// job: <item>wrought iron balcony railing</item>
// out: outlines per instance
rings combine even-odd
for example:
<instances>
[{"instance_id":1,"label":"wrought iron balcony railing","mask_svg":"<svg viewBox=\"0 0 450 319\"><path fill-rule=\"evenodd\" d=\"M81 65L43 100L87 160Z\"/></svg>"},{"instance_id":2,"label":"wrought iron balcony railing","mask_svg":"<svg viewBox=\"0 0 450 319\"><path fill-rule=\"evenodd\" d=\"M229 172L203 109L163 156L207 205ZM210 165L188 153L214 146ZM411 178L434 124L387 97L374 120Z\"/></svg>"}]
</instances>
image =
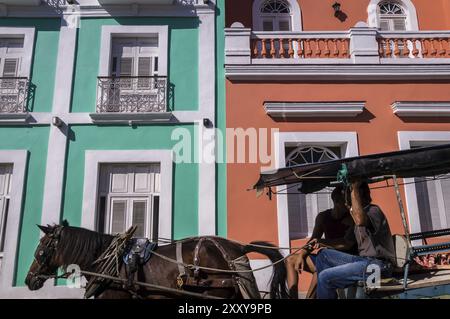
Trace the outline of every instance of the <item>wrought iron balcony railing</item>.
<instances>
[{"instance_id":1,"label":"wrought iron balcony railing","mask_svg":"<svg viewBox=\"0 0 450 319\"><path fill-rule=\"evenodd\" d=\"M29 87L29 82L28 78L22 77L0 77L0 113L27 113L27 103Z\"/></svg>"},{"instance_id":2,"label":"wrought iron balcony railing","mask_svg":"<svg viewBox=\"0 0 450 319\"><path fill-rule=\"evenodd\" d=\"M167 108L167 76L138 76L134 77L128 76L122 76L120 77L98 77L98 90L97 113L151 113L166 112Z\"/></svg>"}]
</instances>

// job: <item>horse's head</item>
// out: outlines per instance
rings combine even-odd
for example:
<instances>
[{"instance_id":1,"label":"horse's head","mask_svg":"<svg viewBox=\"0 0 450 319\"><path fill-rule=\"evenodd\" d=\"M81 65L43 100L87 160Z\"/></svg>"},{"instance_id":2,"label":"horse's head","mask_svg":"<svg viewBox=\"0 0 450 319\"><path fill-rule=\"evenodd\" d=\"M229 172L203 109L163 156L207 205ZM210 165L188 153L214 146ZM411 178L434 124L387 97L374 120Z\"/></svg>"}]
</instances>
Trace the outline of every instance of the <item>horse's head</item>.
<instances>
[{"instance_id":1,"label":"horse's head","mask_svg":"<svg viewBox=\"0 0 450 319\"><path fill-rule=\"evenodd\" d=\"M34 260L25 279L26 284L30 290L37 290L41 288L46 280L57 275L56 273L61 264L58 260L57 250L62 230L66 226L68 226L67 222L63 222L63 225L45 226L37 225L44 234L39 243L34 255Z\"/></svg>"}]
</instances>

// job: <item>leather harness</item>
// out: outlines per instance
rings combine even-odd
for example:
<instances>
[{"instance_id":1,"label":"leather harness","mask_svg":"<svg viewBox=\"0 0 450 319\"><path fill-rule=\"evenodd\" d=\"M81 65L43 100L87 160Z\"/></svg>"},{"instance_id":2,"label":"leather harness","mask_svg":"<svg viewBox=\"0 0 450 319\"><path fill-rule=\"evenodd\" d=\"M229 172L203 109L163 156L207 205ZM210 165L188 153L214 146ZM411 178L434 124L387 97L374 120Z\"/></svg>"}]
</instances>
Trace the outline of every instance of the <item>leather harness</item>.
<instances>
[{"instance_id":1,"label":"leather harness","mask_svg":"<svg viewBox=\"0 0 450 319\"><path fill-rule=\"evenodd\" d=\"M179 274L177 278L177 288L181 290L185 286L208 288L235 288L237 294L239 290L237 281L239 281L239 277L234 274L233 273L232 278L224 278L204 279L200 278L200 259L199 252L203 244L207 241L212 243L219 251L224 259L228 264L230 270L237 271L234 263L221 245L212 237L201 237L198 241L194 250L194 254L193 263L194 267L193 278L186 273L186 268L183 264L182 248L183 242L179 240L176 244L176 257L178 264L178 268Z\"/></svg>"}]
</instances>

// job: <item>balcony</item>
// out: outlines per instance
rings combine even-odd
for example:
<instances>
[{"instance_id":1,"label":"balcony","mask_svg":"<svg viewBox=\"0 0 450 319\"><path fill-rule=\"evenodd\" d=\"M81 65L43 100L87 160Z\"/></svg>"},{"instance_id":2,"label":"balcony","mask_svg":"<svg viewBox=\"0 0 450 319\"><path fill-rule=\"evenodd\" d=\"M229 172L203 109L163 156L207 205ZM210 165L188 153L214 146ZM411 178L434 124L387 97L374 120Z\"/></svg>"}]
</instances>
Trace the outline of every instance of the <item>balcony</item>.
<instances>
[{"instance_id":1,"label":"balcony","mask_svg":"<svg viewBox=\"0 0 450 319\"><path fill-rule=\"evenodd\" d=\"M450 31L382 32L376 29L367 27L365 23L360 22L353 28L348 31L318 32L260 32L245 28L239 23L233 24L231 28L225 29L225 54L226 72L229 79L320 79L367 79L386 78L409 79L413 78L422 79L450 79Z\"/></svg>"},{"instance_id":2,"label":"balcony","mask_svg":"<svg viewBox=\"0 0 450 319\"><path fill-rule=\"evenodd\" d=\"M90 115L94 122L140 122L164 120L168 120L172 115L167 111L167 76L123 76L121 77L98 77L98 93L96 113Z\"/></svg>"},{"instance_id":3,"label":"balcony","mask_svg":"<svg viewBox=\"0 0 450 319\"><path fill-rule=\"evenodd\" d=\"M24 122L28 118L27 105L29 89L29 82L28 78L22 77L0 77L0 123L15 123Z\"/></svg>"}]
</instances>

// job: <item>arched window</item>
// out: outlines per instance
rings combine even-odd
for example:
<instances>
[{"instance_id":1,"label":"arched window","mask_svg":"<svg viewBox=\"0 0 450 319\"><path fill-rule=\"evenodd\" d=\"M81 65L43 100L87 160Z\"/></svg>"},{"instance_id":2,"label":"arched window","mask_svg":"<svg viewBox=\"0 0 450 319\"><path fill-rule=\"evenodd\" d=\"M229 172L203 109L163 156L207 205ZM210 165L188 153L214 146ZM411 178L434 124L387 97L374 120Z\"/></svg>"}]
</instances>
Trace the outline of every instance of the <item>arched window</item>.
<instances>
[{"instance_id":1,"label":"arched window","mask_svg":"<svg viewBox=\"0 0 450 319\"><path fill-rule=\"evenodd\" d=\"M383 2L379 4L379 13L380 29L383 31L406 31L406 24L407 16L404 9L398 3L390 1L386 1L388 2Z\"/></svg>"},{"instance_id":2,"label":"arched window","mask_svg":"<svg viewBox=\"0 0 450 319\"><path fill-rule=\"evenodd\" d=\"M286 1L282 0L266 0L263 4L260 10L260 14L262 22L263 31L291 31L291 13L289 5Z\"/></svg>"},{"instance_id":3,"label":"arched window","mask_svg":"<svg viewBox=\"0 0 450 319\"><path fill-rule=\"evenodd\" d=\"M254 0L253 7L253 24L255 30L264 31L293 31L291 30L300 31L301 29L301 18L300 9L296 0Z\"/></svg>"},{"instance_id":4,"label":"arched window","mask_svg":"<svg viewBox=\"0 0 450 319\"><path fill-rule=\"evenodd\" d=\"M368 7L368 23L369 27L378 28L384 31L418 31L418 22L416 10L411 0L370 0Z\"/></svg>"},{"instance_id":5,"label":"arched window","mask_svg":"<svg viewBox=\"0 0 450 319\"><path fill-rule=\"evenodd\" d=\"M310 194L305 194L297 193L297 187L290 187L288 191L289 234L291 240L303 238L310 236L312 232L317 214L333 206L330 194L332 189L325 189L319 192ZM341 147L309 146L302 146L293 147L286 147L286 167L295 165L316 163L339 159L341 156Z\"/></svg>"}]
</instances>

